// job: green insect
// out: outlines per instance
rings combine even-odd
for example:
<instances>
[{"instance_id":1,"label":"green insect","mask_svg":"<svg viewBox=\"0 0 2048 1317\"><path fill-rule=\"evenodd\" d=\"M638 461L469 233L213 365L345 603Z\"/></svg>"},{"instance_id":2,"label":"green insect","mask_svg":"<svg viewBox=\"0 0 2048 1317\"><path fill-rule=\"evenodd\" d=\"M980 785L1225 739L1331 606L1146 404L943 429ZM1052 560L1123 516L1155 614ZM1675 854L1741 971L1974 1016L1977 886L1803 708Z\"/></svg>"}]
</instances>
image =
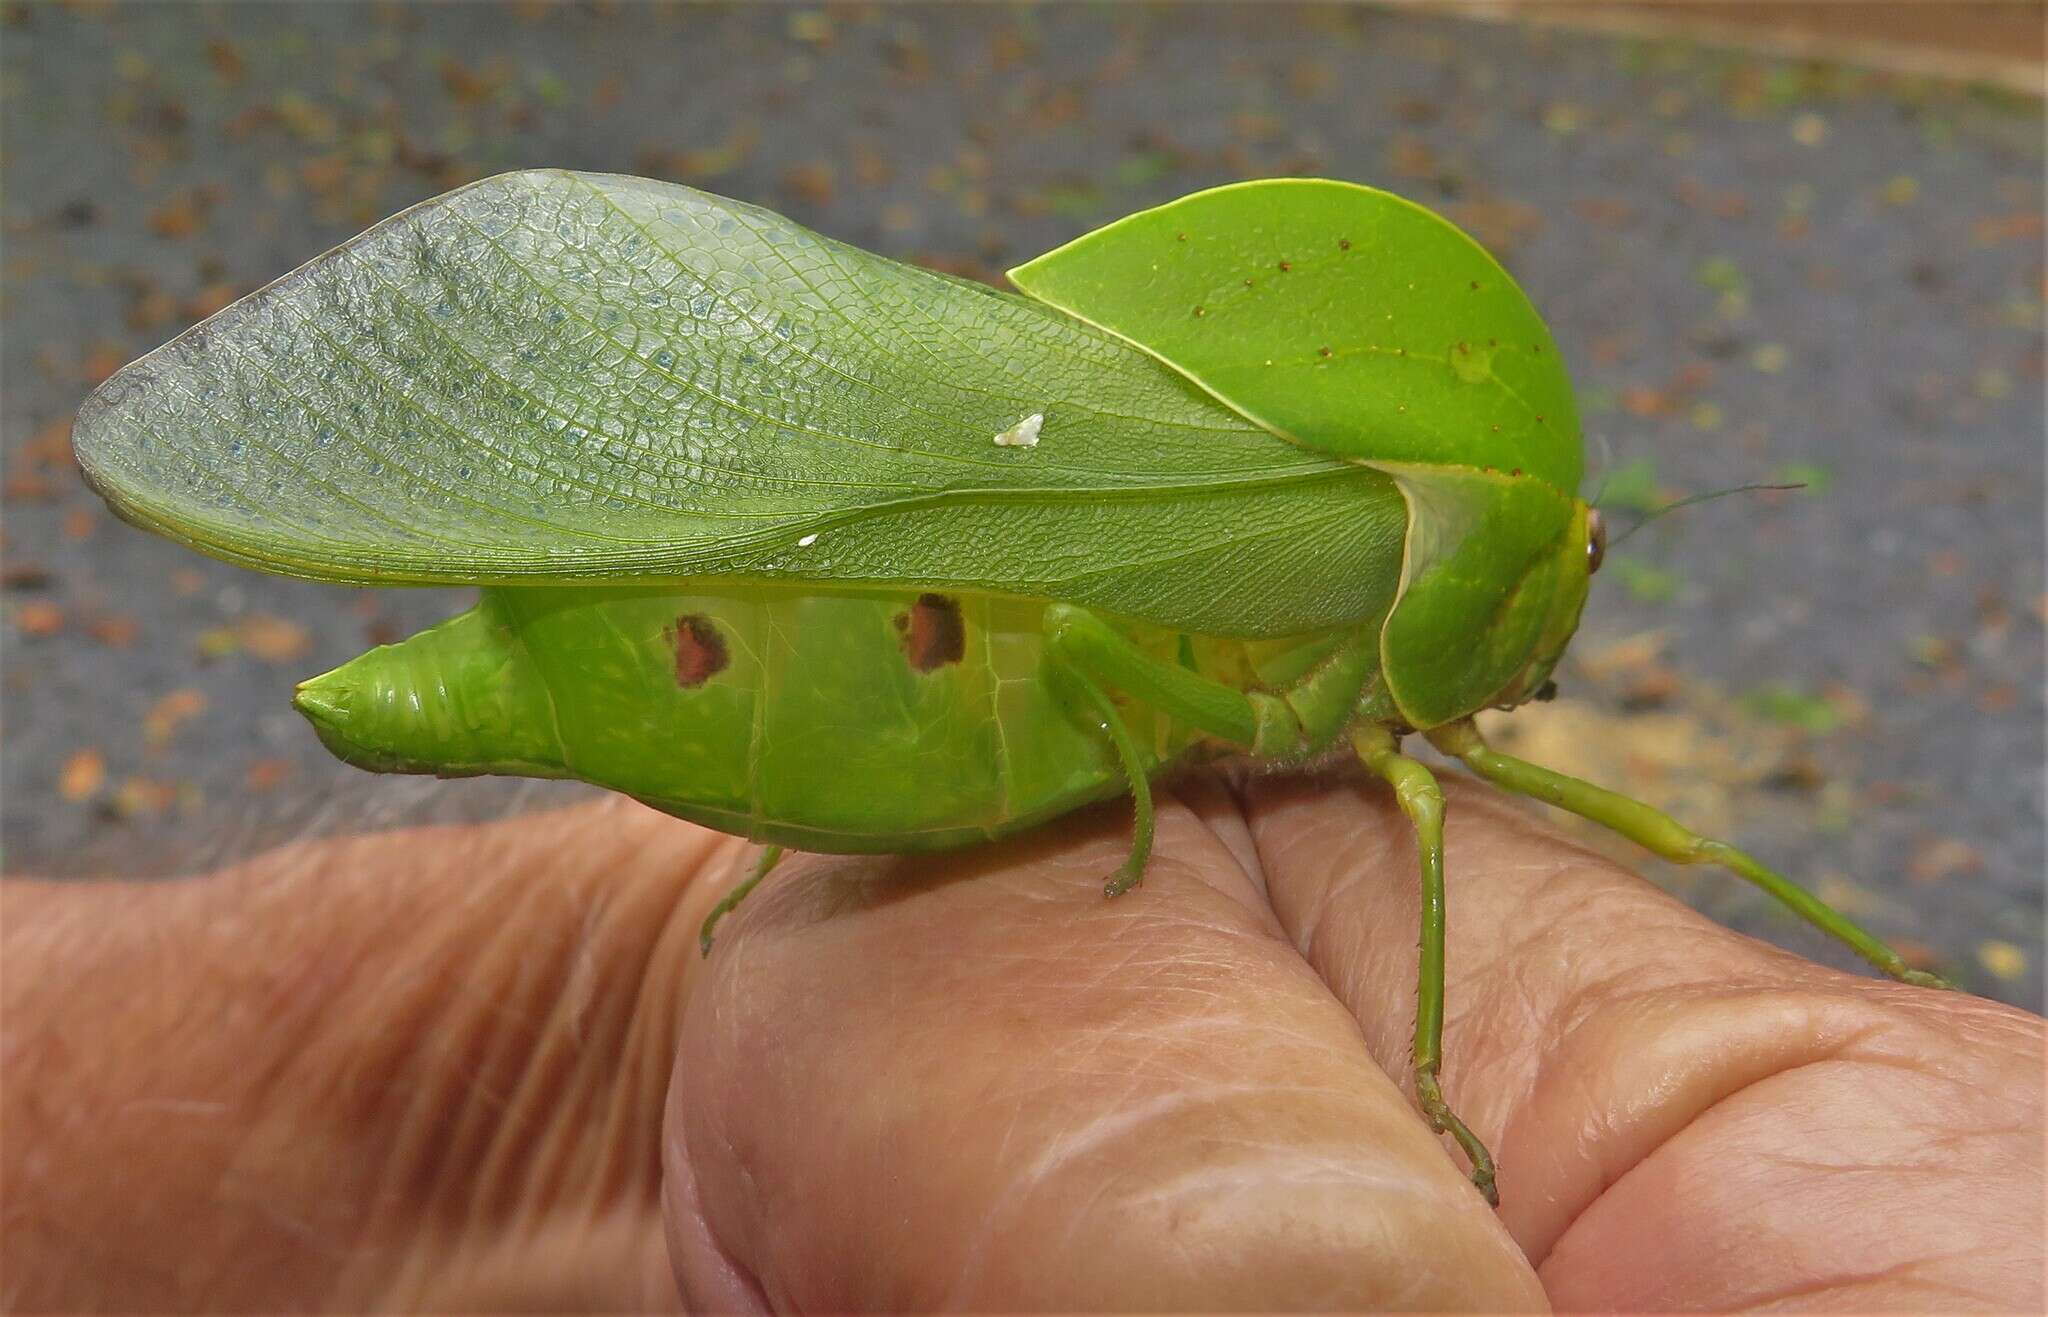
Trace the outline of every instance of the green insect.
<instances>
[{"instance_id":1,"label":"green insect","mask_svg":"<svg viewBox=\"0 0 2048 1317\"><path fill-rule=\"evenodd\" d=\"M1121 894L1141 879L1152 837L1151 777L1218 753L1298 760L1348 739L1416 825L1425 898L1414 1073L1422 1111L1462 1146L1490 1199L1494 1166L1440 1095L1444 925L1441 794L1427 769L1399 749L1413 731L1495 783L1594 819L1671 860L1727 865L1901 980L1939 983L1783 877L1633 801L1488 749L1470 716L1539 697L1574 630L1604 543L1600 515L1581 500L1582 442L1561 354L1528 300L1489 254L1440 217L1390 194L1337 181L1275 180L1215 188L1115 222L1010 272L1022 297L880 259L755 208L672 184L548 170L491 178L408 210L227 309L113 376L83 406L74 435L85 474L122 517L214 556L285 575L369 585L479 584L475 609L303 683L295 701L338 757L376 771L577 777L770 847L754 881L784 848L875 853L975 844L1125 792L1135 798L1135 842L1105 891Z\"/></svg>"}]
</instances>

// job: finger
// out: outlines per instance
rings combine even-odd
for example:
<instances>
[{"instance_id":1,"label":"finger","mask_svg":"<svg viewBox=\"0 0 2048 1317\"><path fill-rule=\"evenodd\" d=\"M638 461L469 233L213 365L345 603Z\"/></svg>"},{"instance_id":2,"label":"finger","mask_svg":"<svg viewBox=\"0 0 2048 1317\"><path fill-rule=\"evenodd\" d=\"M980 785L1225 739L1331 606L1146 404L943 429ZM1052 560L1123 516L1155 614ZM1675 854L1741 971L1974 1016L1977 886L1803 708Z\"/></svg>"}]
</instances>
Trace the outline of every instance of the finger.
<instances>
[{"instance_id":1,"label":"finger","mask_svg":"<svg viewBox=\"0 0 2048 1317\"><path fill-rule=\"evenodd\" d=\"M399 1307L414 1310L664 1307L675 1299L658 1203L660 1113L672 1060L680 968L694 961L694 928L671 919L696 870L734 854L737 844L621 800L479 826L418 828L288 846L218 874L163 884L4 883L7 1050L3 1155L10 1202L0 1242L10 1297L20 1305L148 1311Z\"/></svg>"},{"instance_id":2,"label":"finger","mask_svg":"<svg viewBox=\"0 0 2048 1317\"><path fill-rule=\"evenodd\" d=\"M1631 873L1561 838L1517 803L1447 773L1448 950L1444 1091L1499 1158L1503 1219L1532 1257L1559 1304L1729 1306L1852 1284L1858 1265L1877 1273L1909 1262L1908 1286L1967 1267L1947 1242L1910 1236L1866 1211L1854 1237L1821 1229L1841 1216L1809 1196L1841 1193L1845 1184L1787 1156L1797 1146L1862 1166L1864 1205L1883 1170L1888 1201L1969 1223L1979 1238L2009 1239L2013 1219L2039 1221L2040 1206L2011 1196L2040 1154L2012 1137L2040 1123L2021 1108L2038 1092L2039 1030L2018 1014L1969 999L1834 973L1714 925ZM1278 778L1247 788L1251 827L1279 916L1311 962L1359 1017L1372 1052L1397 1074L1405 1062L1413 1007L1417 901L1413 835L1386 791L1357 779L1317 783ZM1945 1181L1914 1172L1934 1144L1976 1128L2003 1131L1963 1156L1986 1190L1975 1204L1950 1202ZM1804 1226L1813 1253L1741 1251L1740 1238L1793 1239ZM1771 1201L1800 1203L1804 1218L1763 1210ZM1868 1093L1888 1093L1889 1123L1870 1108ZM1884 1297L1842 1287L1851 1302Z\"/></svg>"},{"instance_id":3,"label":"finger","mask_svg":"<svg viewBox=\"0 0 2048 1317\"><path fill-rule=\"evenodd\" d=\"M882 860L793 857L729 921L687 1008L669 1119L671 1236L690 1300L792 1308L1530 1307L1542 1299L1522 1258L1359 1043L1355 1024L1286 944L1229 841L1239 813L1224 793L1195 790L1213 826L1184 804L1163 797L1158 847L1143 887L1112 902L1099 889L1126 846L1127 811L1095 810L1028 838L971 855Z\"/></svg>"}]
</instances>

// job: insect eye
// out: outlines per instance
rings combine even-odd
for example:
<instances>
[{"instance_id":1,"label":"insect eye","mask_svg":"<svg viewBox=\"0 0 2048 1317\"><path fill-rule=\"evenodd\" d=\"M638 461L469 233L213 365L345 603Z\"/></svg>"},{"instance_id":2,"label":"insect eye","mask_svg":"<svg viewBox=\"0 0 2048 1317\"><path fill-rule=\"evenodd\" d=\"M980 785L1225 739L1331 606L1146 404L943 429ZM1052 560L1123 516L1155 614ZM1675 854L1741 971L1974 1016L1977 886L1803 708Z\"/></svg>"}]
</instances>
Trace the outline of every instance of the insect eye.
<instances>
[{"instance_id":1,"label":"insect eye","mask_svg":"<svg viewBox=\"0 0 2048 1317\"><path fill-rule=\"evenodd\" d=\"M1589 536L1587 548L1588 560L1587 570L1589 575L1597 571L1604 560L1607 540L1604 517L1597 508L1588 511L1587 523Z\"/></svg>"}]
</instances>

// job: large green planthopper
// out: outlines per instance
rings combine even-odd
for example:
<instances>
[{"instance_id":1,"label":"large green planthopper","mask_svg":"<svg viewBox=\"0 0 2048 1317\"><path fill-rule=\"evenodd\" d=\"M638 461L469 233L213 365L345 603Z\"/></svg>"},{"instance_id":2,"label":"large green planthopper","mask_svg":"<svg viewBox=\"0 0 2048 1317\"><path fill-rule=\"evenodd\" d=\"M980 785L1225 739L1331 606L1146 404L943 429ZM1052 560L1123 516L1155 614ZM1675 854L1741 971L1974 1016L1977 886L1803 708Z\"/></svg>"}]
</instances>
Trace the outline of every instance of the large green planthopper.
<instances>
[{"instance_id":1,"label":"large green planthopper","mask_svg":"<svg viewBox=\"0 0 2048 1317\"><path fill-rule=\"evenodd\" d=\"M88 480L128 520L222 559L290 576L361 584L482 586L471 611L303 683L295 701L335 755L373 771L577 777L768 846L754 882L785 846L838 853L968 846L1126 792L1135 799L1134 845L1104 889L1116 897L1142 878L1152 834L1151 777L1201 756L1306 759L1344 740L1393 788L1418 833L1424 903L1414 1073L1421 1110L1468 1154L1478 1186L1494 1197L1491 1157L1440 1096L1444 921L1441 796L1429 771L1400 747L1415 732L1486 779L1602 823L1670 860L1727 865L1900 980L1940 984L1812 896L1729 845L1701 838L1640 803L1490 750L1471 716L1543 696L1604 549L1601 517L1581 499L1582 443L1566 368L1544 323L1498 262L1443 218L1388 193L1343 182L1289 179L1219 187L1122 219L1010 271L1019 296L895 263L814 234L764 210L669 183L542 170L491 178L413 207L231 306L110 378L81 408L75 446Z\"/></svg>"}]
</instances>

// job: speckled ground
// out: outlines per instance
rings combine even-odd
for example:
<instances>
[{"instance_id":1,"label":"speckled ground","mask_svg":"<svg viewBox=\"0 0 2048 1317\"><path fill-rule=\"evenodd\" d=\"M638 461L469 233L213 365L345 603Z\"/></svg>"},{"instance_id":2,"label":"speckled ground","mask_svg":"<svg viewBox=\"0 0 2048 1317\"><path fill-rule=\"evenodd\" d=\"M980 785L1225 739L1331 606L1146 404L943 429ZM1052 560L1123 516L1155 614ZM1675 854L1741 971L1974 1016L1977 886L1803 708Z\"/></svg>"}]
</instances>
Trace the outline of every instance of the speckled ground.
<instances>
[{"instance_id":1,"label":"speckled ground","mask_svg":"<svg viewBox=\"0 0 2048 1317\"><path fill-rule=\"evenodd\" d=\"M780 9L19 4L1 10L4 514L0 785L9 871L171 873L299 830L486 813L564 789L378 782L331 763L285 703L293 680L453 611L454 593L351 591L264 578L208 562L116 524L78 483L66 448L68 417L92 383L193 320L401 206L495 170L538 163L660 175L766 203L850 242L981 278L1125 211L1229 178L1304 171L1381 183L1448 211L1506 257L1570 354L1618 518L1674 494L1769 478L1805 480L1804 493L1735 497L1669 517L1627 544L1602 578L1558 704L1515 716L1521 745L1727 829L1979 991L2039 1005L2044 851L2042 143L2038 102L1829 68L1351 8ZM1679 890L1739 926L1809 952L1831 953L1730 881L1685 878Z\"/></svg>"}]
</instances>

